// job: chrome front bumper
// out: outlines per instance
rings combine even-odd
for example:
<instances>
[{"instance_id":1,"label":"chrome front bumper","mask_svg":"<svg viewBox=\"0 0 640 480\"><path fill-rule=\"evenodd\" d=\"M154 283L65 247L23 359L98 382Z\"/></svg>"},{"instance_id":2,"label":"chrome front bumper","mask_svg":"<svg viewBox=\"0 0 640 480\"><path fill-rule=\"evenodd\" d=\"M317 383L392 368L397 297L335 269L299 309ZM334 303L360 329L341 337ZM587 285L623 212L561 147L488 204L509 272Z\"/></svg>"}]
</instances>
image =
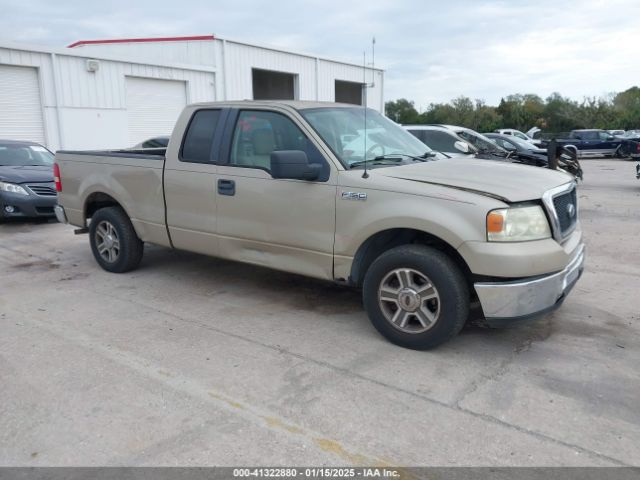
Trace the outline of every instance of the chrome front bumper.
<instances>
[{"instance_id":1,"label":"chrome front bumper","mask_svg":"<svg viewBox=\"0 0 640 480\"><path fill-rule=\"evenodd\" d=\"M577 248L572 260L566 268L559 272L549 275L522 280L507 282L479 282L474 285L486 319L489 324L499 324L541 316L560 306L582 273L584 266L585 253L584 243Z\"/></svg>"},{"instance_id":2,"label":"chrome front bumper","mask_svg":"<svg viewBox=\"0 0 640 480\"><path fill-rule=\"evenodd\" d=\"M54 208L54 212L57 219L59 223L67 224L68 222L66 215L66 214L63 207L57 204Z\"/></svg>"}]
</instances>

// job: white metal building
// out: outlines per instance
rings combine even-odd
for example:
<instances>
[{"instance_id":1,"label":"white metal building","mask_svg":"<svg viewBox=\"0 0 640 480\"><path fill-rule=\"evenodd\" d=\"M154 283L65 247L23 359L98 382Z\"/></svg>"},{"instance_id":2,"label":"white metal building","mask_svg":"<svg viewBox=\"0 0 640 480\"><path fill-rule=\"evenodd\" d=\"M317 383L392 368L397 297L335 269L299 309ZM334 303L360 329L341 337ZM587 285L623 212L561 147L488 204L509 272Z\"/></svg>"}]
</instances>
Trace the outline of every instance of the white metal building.
<instances>
[{"instance_id":1,"label":"white metal building","mask_svg":"<svg viewBox=\"0 0 640 480\"><path fill-rule=\"evenodd\" d=\"M290 52L206 35L193 37L79 41L64 49L56 49L0 43L0 138L32 140L45 144L51 149L92 149L129 147L149 137L169 134L182 107L190 102L243 99L288 99L334 101L362 104L365 98L368 106L383 112L383 71L309 55ZM365 89L361 88L365 82L372 85Z\"/></svg>"}]
</instances>

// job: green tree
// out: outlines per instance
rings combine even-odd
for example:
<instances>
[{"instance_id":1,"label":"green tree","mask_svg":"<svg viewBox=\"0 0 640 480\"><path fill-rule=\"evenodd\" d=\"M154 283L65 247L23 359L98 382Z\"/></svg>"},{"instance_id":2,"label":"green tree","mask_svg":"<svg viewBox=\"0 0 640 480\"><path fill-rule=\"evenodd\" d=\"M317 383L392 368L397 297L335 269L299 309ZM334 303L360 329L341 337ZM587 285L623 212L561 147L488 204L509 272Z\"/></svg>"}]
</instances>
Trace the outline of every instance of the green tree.
<instances>
[{"instance_id":1,"label":"green tree","mask_svg":"<svg viewBox=\"0 0 640 480\"><path fill-rule=\"evenodd\" d=\"M601 97L586 97L580 102L564 97L560 93L554 92L545 99L535 94L512 94L502 97L497 107L487 105L483 100L478 99L474 101L465 96L460 96L447 103L431 103L423 113L418 114L412 102L406 99L386 102L386 114L395 121L406 124L416 123L425 124L450 124L463 126L482 132L492 131L499 128L514 128L525 131L534 126L541 128L544 132L556 135L562 135L573 129L583 128L620 129L640 129L640 87L634 86L622 92Z\"/></svg>"},{"instance_id":2,"label":"green tree","mask_svg":"<svg viewBox=\"0 0 640 480\"><path fill-rule=\"evenodd\" d=\"M386 102L385 107L385 115L398 123L405 124L412 124L417 123L419 115L414 106L414 102L404 99L397 99L399 100Z\"/></svg>"},{"instance_id":3,"label":"green tree","mask_svg":"<svg viewBox=\"0 0 640 480\"><path fill-rule=\"evenodd\" d=\"M618 128L631 129L636 129L640 128L640 88L635 86L615 95L612 100L613 108L616 115L619 120L617 126Z\"/></svg>"}]
</instances>

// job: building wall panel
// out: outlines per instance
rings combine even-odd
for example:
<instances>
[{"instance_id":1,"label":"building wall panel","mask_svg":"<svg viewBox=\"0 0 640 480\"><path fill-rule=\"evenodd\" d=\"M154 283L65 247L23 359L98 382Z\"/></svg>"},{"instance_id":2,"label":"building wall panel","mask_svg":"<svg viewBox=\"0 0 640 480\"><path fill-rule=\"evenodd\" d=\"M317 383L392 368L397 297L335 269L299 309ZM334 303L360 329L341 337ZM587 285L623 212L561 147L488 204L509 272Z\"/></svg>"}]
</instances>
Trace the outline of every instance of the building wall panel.
<instances>
[{"instance_id":1,"label":"building wall panel","mask_svg":"<svg viewBox=\"0 0 640 480\"><path fill-rule=\"evenodd\" d=\"M315 100L315 62L314 58L294 55L287 53L234 43L227 42L225 49L226 65L225 78L228 82L226 90L228 100L253 99L252 84L252 69L255 68L297 74L297 99Z\"/></svg>"},{"instance_id":2,"label":"building wall panel","mask_svg":"<svg viewBox=\"0 0 640 480\"><path fill-rule=\"evenodd\" d=\"M216 67L215 45L213 41L198 40L194 41L152 42L114 43L82 45L72 49L86 55L114 55L134 59L140 62L163 63L169 64L174 63L194 65L204 65L212 67Z\"/></svg>"},{"instance_id":3,"label":"building wall panel","mask_svg":"<svg viewBox=\"0 0 640 480\"><path fill-rule=\"evenodd\" d=\"M98 58L100 68L95 72L88 72L86 62L90 57L81 56L76 52L37 51L28 47L13 48L0 46L0 65L35 67L38 71L45 132L45 143L50 149L118 148L127 147L129 142L126 126L126 76L155 79L178 80L185 83L187 102L197 102L212 101L216 100L215 72L201 71L195 67L187 69L162 66L145 63Z\"/></svg>"}]
</instances>

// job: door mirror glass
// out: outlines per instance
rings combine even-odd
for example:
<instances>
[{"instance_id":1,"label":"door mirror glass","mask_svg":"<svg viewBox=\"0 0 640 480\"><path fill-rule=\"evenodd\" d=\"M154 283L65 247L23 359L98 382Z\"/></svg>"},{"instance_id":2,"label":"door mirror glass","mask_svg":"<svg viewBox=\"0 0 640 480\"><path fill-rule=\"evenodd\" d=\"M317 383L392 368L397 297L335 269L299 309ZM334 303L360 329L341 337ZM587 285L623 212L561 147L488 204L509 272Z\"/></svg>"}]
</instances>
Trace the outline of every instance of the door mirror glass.
<instances>
[{"instance_id":1,"label":"door mirror glass","mask_svg":"<svg viewBox=\"0 0 640 480\"><path fill-rule=\"evenodd\" d=\"M271 174L273 178L286 179L294 179L312 181L318 178L322 170L322 165L318 164L310 164L307 156L305 152L298 150L282 150L278 151L273 151L270 156Z\"/></svg>"},{"instance_id":2,"label":"door mirror glass","mask_svg":"<svg viewBox=\"0 0 640 480\"><path fill-rule=\"evenodd\" d=\"M461 141L457 141L454 143L454 147L458 150L464 153L469 153L469 147L467 143Z\"/></svg>"}]
</instances>

